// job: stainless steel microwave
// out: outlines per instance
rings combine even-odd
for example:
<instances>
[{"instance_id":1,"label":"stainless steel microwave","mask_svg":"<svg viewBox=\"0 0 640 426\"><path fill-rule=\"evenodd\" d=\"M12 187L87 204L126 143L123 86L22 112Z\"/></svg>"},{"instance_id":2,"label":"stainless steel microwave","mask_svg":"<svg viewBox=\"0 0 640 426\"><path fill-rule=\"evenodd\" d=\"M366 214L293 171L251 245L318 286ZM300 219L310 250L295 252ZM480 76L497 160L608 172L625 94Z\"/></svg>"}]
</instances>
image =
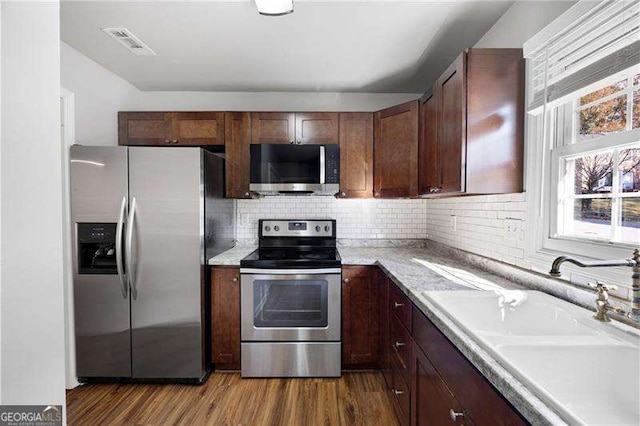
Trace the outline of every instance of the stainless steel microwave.
<instances>
[{"instance_id":1,"label":"stainless steel microwave","mask_svg":"<svg viewBox=\"0 0 640 426\"><path fill-rule=\"evenodd\" d=\"M250 190L257 193L267 195L307 194L326 195L335 195L339 190L340 166L338 145L299 145L277 144L251 144L250 149Z\"/></svg>"}]
</instances>

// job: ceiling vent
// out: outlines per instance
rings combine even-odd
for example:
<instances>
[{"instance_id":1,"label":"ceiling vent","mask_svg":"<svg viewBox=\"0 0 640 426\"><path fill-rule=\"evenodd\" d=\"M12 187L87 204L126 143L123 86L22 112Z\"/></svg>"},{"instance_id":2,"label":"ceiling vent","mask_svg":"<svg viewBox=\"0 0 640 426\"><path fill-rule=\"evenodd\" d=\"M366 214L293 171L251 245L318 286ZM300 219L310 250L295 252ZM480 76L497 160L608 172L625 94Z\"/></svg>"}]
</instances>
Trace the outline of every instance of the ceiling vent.
<instances>
[{"instance_id":1,"label":"ceiling vent","mask_svg":"<svg viewBox=\"0 0 640 426\"><path fill-rule=\"evenodd\" d=\"M134 54L140 56L154 56L157 54L145 44L137 37L131 33L127 28L102 28L102 30L125 47Z\"/></svg>"}]
</instances>

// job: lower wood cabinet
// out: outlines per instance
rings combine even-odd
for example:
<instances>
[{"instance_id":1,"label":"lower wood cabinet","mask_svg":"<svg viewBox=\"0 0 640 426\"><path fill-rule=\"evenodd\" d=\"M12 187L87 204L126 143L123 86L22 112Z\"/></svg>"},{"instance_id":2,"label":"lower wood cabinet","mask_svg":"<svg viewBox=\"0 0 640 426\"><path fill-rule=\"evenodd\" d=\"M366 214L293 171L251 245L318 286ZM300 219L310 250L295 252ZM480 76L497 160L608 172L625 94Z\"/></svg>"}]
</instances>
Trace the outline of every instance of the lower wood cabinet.
<instances>
[{"instance_id":1,"label":"lower wood cabinet","mask_svg":"<svg viewBox=\"0 0 640 426\"><path fill-rule=\"evenodd\" d=\"M212 267L210 271L211 295L211 360L215 365L215 370L240 370L240 277L239 268L233 267Z\"/></svg>"},{"instance_id":2,"label":"lower wood cabinet","mask_svg":"<svg viewBox=\"0 0 640 426\"><path fill-rule=\"evenodd\" d=\"M445 408L443 404L452 405L447 411L450 416L448 424L456 424L461 420L464 424L489 425L524 425L528 424L476 369L415 305L413 311L413 337L415 344L413 367L414 386L414 411L412 415L415 424L434 424L431 419L443 416L441 410ZM424 401L438 398L440 402L426 403ZM433 375L434 369L442 383L439 383ZM451 398L442 387L443 383Z\"/></svg>"},{"instance_id":3,"label":"lower wood cabinet","mask_svg":"<svg viewBox=\"0 0 640 426\"><path fill-rule=\"evenodd\" d=\"M529 424L519 414L501 395L388 277L380 270L380 340L382 345L380 364L400 425L522 425Z\"/></svg>"},{"instance_id":4,"label":"lower wood cabinet","mask_svg":"<svg viewBox=\"0 0 640 426\"><path fill-rule=\"evenodd\" d=\"M343 369L362 369L379 368L380 348L380 281L378 275L378 268L370 266L343 266L342 271L342 361Z\"/></svg>"}]
</instances>

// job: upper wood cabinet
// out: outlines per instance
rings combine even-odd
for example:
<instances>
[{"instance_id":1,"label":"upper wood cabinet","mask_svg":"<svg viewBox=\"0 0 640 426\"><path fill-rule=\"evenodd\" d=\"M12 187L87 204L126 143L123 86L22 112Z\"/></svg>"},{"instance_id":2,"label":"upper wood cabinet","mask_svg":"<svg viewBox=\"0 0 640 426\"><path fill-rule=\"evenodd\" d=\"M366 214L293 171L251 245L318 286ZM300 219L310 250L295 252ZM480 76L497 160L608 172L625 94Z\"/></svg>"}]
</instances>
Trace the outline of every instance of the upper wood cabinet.
<instances>
[{"instance_id":1,"label":"upper wood cabinet","mask_svg":"<svg viewBox=\"0 0 640 426\"><path fill-rule=\"evenodd\" d=\"M118 127L119 145L168 145L172 143L172 132L171 113L167 112L118 112Z\"/></svg>"},{"instance_id":2,"label":"upper wood cabinet","mask_svg":"<svg viewBox=\"0 0 640 426\"><path fill-rule=\"evenodd\" d=\"M438 98L439 108L438 120L439 134L439 150L440 192L459 192L464 191L464 171L466 140L465 142L466 131L466 92L465 88L466 54L461 54L438 80L436 93Z\"/></svg>"},{"instance_id":3,"label":"upper wood cabinet","mask_svg":"<svg viewBox=\"0 0 640 426\"><path fill-rule=\"evenodd\" d=\"M380 283L378 279L377 267L365 266L343 266L342 271L343 282L342 287L342 358L343 368L352 369L378 368L380 345Z\"/></svg>"},{"instance_id":4,"label":"upper wood cabinet","mask_svg":"<svg viewBox=\"0 0 640 426\"><path fill-rule=\"evenodd\" d=\"M247 112L229 112L225 114L225 146L226 198L251 198L251 194L249 189L250 179L249 169L250 165L251 119L251 114Z\"/></svg>"},{"instance_id":5,"label":"upper wood cabinet","mask_svg":"<svg viewBox=\"0 0 640 426\"><path fill-rule=\"evenodd\" d=\"M118 112L119 130L119 145L167 146L165 145L194 146L224 145L224 113L220 112Z\"/></svg>"},{"instance_id":6,"label":"upper wood cabinet","mask_svg":"<svg viewBox=\"0 0 640 426\"><path fill-rule=\"evenodd\" d=\"M383 110L375 113L374 134L374 198L410 197L418 195L418 130L419 106L418 101L412 101Z\"/></svg>"},{"instance_id":7,"label":"upper wood cabinet","mask_svg":"<svg viewBox=\"0 0 640 426\"><path fill-rule=\"evenodd\" d=\"M318 144L325 145L338 143L338 113L322 112L315 112L311 113L295 113L296 131L296 142L302 144Z\"/></svg>"},{"instance_id":8,"label":"upper wood cabinet","mask_svg":"<svg viewBox=\"0 0 640 426\"><path fill-rule=\"evenodd\" d=\"M469 49L460 55L421 99L419 189L420 194L481 194L521 192L523 183L522 176L524 124L524 62L521 49Z\"/></svg>"},{"instance_id":9,"label":"upper wood cabinet","mask_svg":"<svg viewBox=\"0 0 640 426\"><path fill-rule=\"evenodd\" d=\"M340 166L340 188L339 197L344 198L371 198L373 194L374 145L373 138L373 113L340 113L339 124Z\"/></svg>"},{"instance_id":10,"label":"upper wood cabinet","mask_svg":"<svg viewBox=\"0 0 640 426\"><path fill-rule=\"evenodd\" d=\"M211 276L211 360L215 365L216 369L229 370L240 370L240 276L238 268L218 267L211 267Z\"/></svg>"},{"instance_id":11,"label":"upper wood cabinet","mask_svg":"<svg viewBox=\"0 0 640 426\"><path fill-rule=\"evenodd\" d=\"M252 144L259 144L338 144L338 114L325 112L303 113L258 112L252 114Z\"/></svg>"},{"instance_id":12,"label":"upper wood cabinet","mask_svg":"<svg viewBox=\"0 0 640 426\"><path fill-rule=\"evenodd\" d=\"M269 112L255 112L251 113L252 127L251 144L289 144L295 141L295 113Z\"/></svg>"},{"instance_id":13,"label":"upper wood cabinet","mask_svg":"<svg viewBox=\"0 0 640 426\"><path fill-rule=\"evenodd\" d=\"M419 194L429 193L431 189L440 186L440 173L438 157L438 108L436 87L434 86L420 99L419 152L418 170Z\"/></svg>"}]
</instances>

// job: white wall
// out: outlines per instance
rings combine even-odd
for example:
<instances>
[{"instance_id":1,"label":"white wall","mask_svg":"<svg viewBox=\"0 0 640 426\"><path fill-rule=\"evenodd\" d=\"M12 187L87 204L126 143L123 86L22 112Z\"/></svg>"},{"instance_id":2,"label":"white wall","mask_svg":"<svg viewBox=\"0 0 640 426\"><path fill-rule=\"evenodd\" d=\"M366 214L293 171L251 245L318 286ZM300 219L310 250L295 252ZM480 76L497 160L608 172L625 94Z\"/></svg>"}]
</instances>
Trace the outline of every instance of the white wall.
<instances>
[{"instance_id":1,"label":"white wall","mask_svg":"<svg viewBox=\"0 0 640 426\"><path fill-rule=\"evenodd\" d=\"M62 270L62 232L60 122L60 79L59 4L55 2L30 3L26 2L2 2L1 41L1 83L2 143L0 148L1 180L1 210L2 296L0 313L2 332L2 362L0 378L3 404L64 404L64 324Z\"/></svg>"},{"instance_id":2,"label":"white wall","mask_svg":"<svg viewBox=\"0 0 640 426\"><path fill-rule=\"evenodd\" d=\"M428 238L465 250L529 269L531 265L524 256L525 232L525 221L527 206L526 195L522 194L513 194L465 197L452 199L427 200L427 232ZM516 1L485 35L478 42L475 47L492 48L522 48L523 43L538 32L575 3L574 1ZM451 216L455 216L458 224L456 231L451 228ZM507 227L515 227L519 230L513 233L507 232Z\"/></svg>"},{"instance_id":3,"label":"white wall","mask_svg":"<svg viewBox=\"0 0 640 426\"><path fill-rule=\"evenodd\" d=\"M426 220L425 200L389 200L367 199L337 199L333 197L303 196L273 196L255 200L237 200L237 240L255 239L258 235L258 219L264 218L283 219L293 219L328 218L337 220L337 238L346 239L426 239Z\"/></svg>"},{"instance_id":4,"label":"white wall","mask_svg":"<svg viewBox=\"0 0 640 426\"><path fill-rule=\"evenodd\" d=\"M136 109L140 93L134 86L98 64L65 43L61 43L61 86L74 94L75 104L75 137L76 143L84 145L117 145L117 111Z\"/></svg>"}]
</instances>

